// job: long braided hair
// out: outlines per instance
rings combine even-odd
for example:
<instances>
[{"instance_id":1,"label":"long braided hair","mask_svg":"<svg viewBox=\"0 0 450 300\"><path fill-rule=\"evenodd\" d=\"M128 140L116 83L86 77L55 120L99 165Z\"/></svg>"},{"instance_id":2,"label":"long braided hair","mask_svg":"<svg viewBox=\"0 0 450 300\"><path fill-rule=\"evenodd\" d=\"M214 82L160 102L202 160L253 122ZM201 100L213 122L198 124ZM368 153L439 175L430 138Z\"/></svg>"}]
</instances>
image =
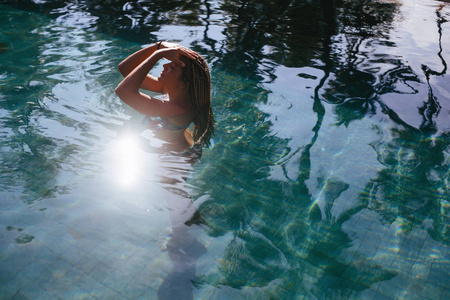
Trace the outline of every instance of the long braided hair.
<instances>
[{"instance_id":1,"label":"long braided hair","mask_svg":"<svg viewBox=\"0 0 450 300\"><path fill-rule=\"evenodd\" d=\"M209 148L211 138L214 133L214 127L215 121L211 106L211 83L209 67L205 59L199 55L198 55L194 61L186 57L180 57L185 64L185 66L182 70L182 79L185 84L185 88L184 91L187 102L192 108L194 113L194 117L193 121L194 125L194 133L193 131L194 144L201 144Z\"/></svg>"}]
</instances>

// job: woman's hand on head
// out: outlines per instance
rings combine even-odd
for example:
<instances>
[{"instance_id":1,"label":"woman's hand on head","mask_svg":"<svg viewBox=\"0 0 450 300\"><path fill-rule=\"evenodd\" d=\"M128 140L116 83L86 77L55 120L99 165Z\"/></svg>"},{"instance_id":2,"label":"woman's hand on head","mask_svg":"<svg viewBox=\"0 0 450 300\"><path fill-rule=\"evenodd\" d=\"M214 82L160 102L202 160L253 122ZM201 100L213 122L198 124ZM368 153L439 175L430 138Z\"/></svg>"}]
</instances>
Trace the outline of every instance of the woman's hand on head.
<instances>
[{"instance_id":1,"label":"woman's hand on head","mask_svg":"<svg viewBox=\"0 0 450 300\"><path fill-rule=\"evenodd\" d=\"M158 50L161 49L169 48L173 48L182 47L178 44L164 41L158 43L159 47L158 45Z\"/></svg>"},{"instance_id":2,"label":"woman's hand on head","mask_svg":"<svg viewBox=\"0 0 450 300\"><path fill-rule=\"evenodd\" d=\"M158 53L163 57L171 61L184 67L184 63L180 60L181 56L185 56L190 59L195 59L197 55L195 52L189 49L184 47L179 46L177 47L172 47L158 50Z\"/></svg>"},{"instance_id":3,"label":"woman's hand on head","mask_svg":"<svg viewBox=\"0 0 450 300\"><path fill-rule=\"evenodd\" d=\"M188 58L195 59L198 55L196 52L188 48L175 43L173 43L164 41L159 44L159 49L176 48L182 49L186 54L184 55L188 57Z\"/></svg>"}]
</instances>

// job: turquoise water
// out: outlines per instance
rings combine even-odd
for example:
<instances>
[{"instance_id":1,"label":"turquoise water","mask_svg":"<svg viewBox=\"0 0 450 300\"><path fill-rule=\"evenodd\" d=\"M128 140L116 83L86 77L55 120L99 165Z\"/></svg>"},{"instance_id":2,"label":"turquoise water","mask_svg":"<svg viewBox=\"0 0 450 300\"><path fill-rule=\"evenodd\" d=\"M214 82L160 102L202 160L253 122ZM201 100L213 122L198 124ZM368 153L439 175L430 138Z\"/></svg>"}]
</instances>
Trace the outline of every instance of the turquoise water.
<instances>
[{"instance_id":1,"label":"turquoise water","mask_svg":"<svg viewBox=\"0 0 450 300\"><path fill-rule=\"evenodd\" d=\"M270 2L194 1L191 6L169 1L152 6L81 1L72 3L39 1L23 10L19 3L14 7L0 4L0 254L0 298L45 299L369 299L450 299L450 252L449 243L450 191L450 88L447 61L450 56L450 6L443 1L398 1L344 1L323 8L320 1L295 1L274 6ZM157 154L152 148L161 142L140 125L143 118L121 103L113 91L120 79L116 66L122 59L144 45L161 39L177 41L198 51L206 57L211 66L214 109L217 126L212 148L204 150L202 157ZM171 243L182 243L186 237L196 240L195 247L172 250ZM173 224L188 220L189 234L175 234Z\"/></svg>"}]
</instances>

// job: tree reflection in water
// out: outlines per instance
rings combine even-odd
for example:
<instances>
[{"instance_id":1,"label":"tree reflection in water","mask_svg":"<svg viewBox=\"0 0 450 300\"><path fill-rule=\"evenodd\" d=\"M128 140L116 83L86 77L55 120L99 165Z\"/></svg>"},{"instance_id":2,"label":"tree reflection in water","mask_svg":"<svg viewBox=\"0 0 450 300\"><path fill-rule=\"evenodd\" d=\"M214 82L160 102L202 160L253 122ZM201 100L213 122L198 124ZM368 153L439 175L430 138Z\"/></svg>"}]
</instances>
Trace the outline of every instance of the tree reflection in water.
<instances>
[{"instance_id":1,"label":"tree reflection in water","mask_svg":"<svg viewBox=\"0 0 450 300\"><path fill-rule=\"evenodd\" d=\"M352 246L353 241L343 229L343 224L366 208L375 211L392 222L398 218L405 219L402 227L405 235L427 218L434 220L434 228L428 231L437 241L447 243L444 237L448 230L442 227L442 200L448 197L448 163L445 154L449 146L447 133L430 138L427 134L409 124L393 109L383 102L380 96L387 94L406 94L415 95L420 92L414 87L420 83L419 76L401 59L389 55L374 57L365 52L371 43L384 43L389 47L396 47L389 39L388 28L398 10L398 4L367 1L336 1L332 6L316 2L313 10L305 10L309 14L289 14L297 8L310 8L307 3L298 1L287 6L284 16L289 16L270 29L264 27L257 11L271 10L270 4L248 2L242 4L232 2L228 7L233 20L226 32L230 36L227 50L235 60L227 60L227 71L242 64L250 67L241 73L255 80L266 71L270 82L276 79L270 70L271 65L264 62L268 57L285 65L301 67L311 64L313 57L323 63L315 67L324 71L324 75L315 89L313 110L318 116L313 130L315 134L310 143L299 149L289 149L286 141L281 141L267 132L263 135L252 123L260 120L243 121L248 132L258 132L257 138L243 131L240 138L228 144L229 149L214 149L222 159L204 171L197 187L199 196L207 193L211 199L202 203L199 210L208 221L210 234L217 237L232 231L232 240L226 249L224 258L217 270L204 277L205 282L215 285L221 284L239 288L246 286L267 286L266 293L274 292L272 296L292 296L298 291L320 292L324 289L336 296L347 296L370 287L376 282L386 281L397 275L396 271L374 263L356 252L349 262L344 251ZM400 129L393 128L387 136L399 137L372 144L379 157L379 162L386 167L361 193L358 204L334 219L331 210L333 203L348 187L348 183L333 178L321 179L321 196L326 204L322 211L315 205L306 182L310 178L311 163L310 151L319 135L324 114L323 100L334 105L338 125L347 125L357 120L381 113L387 115ZM286 182L270 181L271 160L259 161L258 157L270 157L274 162L284 147L290 155L281 154L285 163L296 156L299 171L295 180L286 175ZM292 27L282 26L295 20L310 20L321 15L308 25L319 32L321 39L312 39L298 47L301 42L290 35ZM230 175L240 173L253 180L254 188L239 189L241 179ZM246 154L244 160L235 161L231 148ZM274 45L275 52L264 55L264 45ZM244 101L265 102L267 98L246 97ZM309 54L295 57L295 52L300 48ZM240 97L227 90L227 98ZM287 33L270 40L278 31ZM201 185L208 177L208 188ZM340 43L339 37L344 37L347 43ZM423 159L438 156L425 163ZM276 224L288 224L280 229ZM255 89L250 86L239 91ZM342 44L348 47L341 52ZM436 168L443 172L434 174ZM218 174L211 171L223 169ZM301 60L307 56L307 63ZM314 282L314 288L307 287Z\"/></svg>"},{"instance_id":2,"label":"tree reflection in water","mask_svg":"<svg viewBox=\"0 0 450 300\"><path fill-rule=\"evenodd\" d=\"M437 54L442 63L443 67L442 71L438 72L431 69L426 65L422 65L422 69L426 77L427 82L428 86L428 101L419 109L421 114L423 115L423 122L421 126L421 130L426 132L433 133L437 131L436 127L433 121L433 116L437 117L441 108L441 107L436 96L434 96L433 90L430 81L430 76L442 76L446 74L447 68L447 64L445 60L442 55L443 50L442 47L442 24L448 21L442 16L441 11L443 7L442 5L440 8L436 10L437 20L439 39L439 51Z\"/></svg>"}]
</instances>

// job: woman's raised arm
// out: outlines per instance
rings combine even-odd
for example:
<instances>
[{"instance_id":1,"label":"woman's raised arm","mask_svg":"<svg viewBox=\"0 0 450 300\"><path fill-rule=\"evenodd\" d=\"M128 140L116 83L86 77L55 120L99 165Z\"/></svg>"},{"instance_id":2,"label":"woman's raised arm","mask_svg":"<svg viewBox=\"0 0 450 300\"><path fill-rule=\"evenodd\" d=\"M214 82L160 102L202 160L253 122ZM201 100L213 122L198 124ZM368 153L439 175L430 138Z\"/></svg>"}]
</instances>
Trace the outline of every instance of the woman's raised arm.
<instances>
[{"instance_id":1,"label":"woman's raised arm","mask_svg":"<svg viewBox=\"0 0 450 300\"><path fill-rule=\"evenodd\" d=\"M125 78L137 67L145 60L148 58L157 50L161 43L156 43L152 45L142 49L136 52L129 56L121 62L118 66L120 72ZM162 87L160 83L156 79L156 78L146 73L146 78L141 82L140 88L152 91L158 92L162 92Z\"/></svg>"},{"instance_id":2,"label":"woman's raised arm","mask_svg":"<svg viewBox=\"0 0 450 300\"><path fill-rule=\"evenodd\" d=\"M121 74L126 77L137 67L145 60L151 56L156 50L168 48L175 48L180 46L180 45L168 42L161 41L151 45L136 52L129 56L120 63L119 62L118 68ZM157 81L155 77L147 74L146 78L142 82L140 88L156 92L162 92L162 88L161 84Z\"/></svg>"},{"instance_id":3,"label":"woman's raised arm","mask_svg":"<svg viewBox=\"0 0 450 300\"><path fill-rule=\"evenodd\" d=\"M181 55L184 55L191 59L195 57L191 53L187 52L183 48L177 47L179 48L168 48L155 51L146 59L129 73L120 83L116 88L115 91L121 100L136 110L144 114L164 117L178 115L183 113L186 109L171 101L165 102L154 99L149 96L142 93L139 90L142 86L143 81L147 80L149 72L160 59L165 58L181 66L185 65L180 59ZM156 83L162 86L155 78Z\"/></svg>"}]
</instances>

